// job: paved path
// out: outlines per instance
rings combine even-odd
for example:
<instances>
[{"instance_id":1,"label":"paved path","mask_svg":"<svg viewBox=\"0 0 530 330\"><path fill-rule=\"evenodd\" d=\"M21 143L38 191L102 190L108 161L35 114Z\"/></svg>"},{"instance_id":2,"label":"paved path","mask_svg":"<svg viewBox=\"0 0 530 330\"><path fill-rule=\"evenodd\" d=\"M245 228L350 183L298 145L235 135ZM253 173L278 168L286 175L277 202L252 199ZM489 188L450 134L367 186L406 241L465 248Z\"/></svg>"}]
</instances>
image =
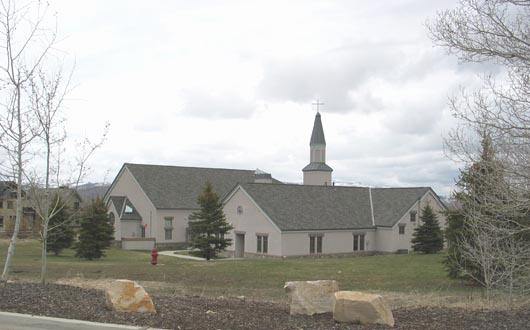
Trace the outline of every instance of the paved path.
<instances>
[{"instance_id":1,"label":"paved path","mask_svg":"<svg viewBox=\"0 0 530 330\"><path fill-rule=\"evenodd\" d=\"M185 259L201 261L206 261L206 259L189 255L181 254L175 254L175 252L185 251L189 251L187 250L178 250L176 251L163 251L159 252L158 251L159 255L174 257ZM210 261L224 261L235 260L239 260L242 258L223 258L221 259L217 259L213 260L213 259Z\"/></svg>"},{"instance_id":2,"label":"paved path","mask_svg":"<svg viewBox=\"0 0 530 330\"><path fill-rule=\"evenodd\" d=\"M162 251L157 253L159 253L159 255L175 257L179 258L186 259L201 261L206 261L206 259L198 257L188 255L180 254L175 254L175 252L180 252L178 251Z\"/></svg>"},{"instance_id":3,"label":"paved path","mask_svg":"<svg viewBox=\"0 0 530 330\"><path fill-rule=\"evenodd\" d=\"M154 328L132 326L128 326L112 324L91 322L86 321L56 318L13 313L4 312L0 312L0 330L69 330L73 329L78 330L157 330Z\"/></svg>"}]
</instances>

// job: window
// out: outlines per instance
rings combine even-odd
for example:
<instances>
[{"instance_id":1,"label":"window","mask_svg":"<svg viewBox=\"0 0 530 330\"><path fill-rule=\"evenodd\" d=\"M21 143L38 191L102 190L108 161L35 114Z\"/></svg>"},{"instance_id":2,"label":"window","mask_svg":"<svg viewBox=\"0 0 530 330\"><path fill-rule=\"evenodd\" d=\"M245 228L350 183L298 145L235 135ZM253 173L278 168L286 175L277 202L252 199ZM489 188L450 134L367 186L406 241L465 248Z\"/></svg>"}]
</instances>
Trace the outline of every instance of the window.
<instances>
[{"instance_id":1,"label":"window","mask_svg":"<svg viewBox=\"0 0 530 330\"><path fill-rule=\"evenodd\" d=\"M309 253L312 254L318 253L322 253L322 243L323 235L310 235L309 238Z\"/></svg>"},{"instance_id":2,"label":"window","mask_svg":"<svg viewBox=\"0 0 530 330\"><path fill-rule=\"evenodd\" d=\"M172 226L173 217L166 217L164 218L165 222L165 228L164 226L165 234L165 240L172 240L173 224Z\"/></svg>"},{"instance_id":3,"label":"window","mask_svg":"<svg viewBox=\"0 0 530 330\"><path fill-rule=\"evenodd\" d=\"M268 235L264 234L258 234L257 237L257 253L261 253L266 254L268 253Z\"/></svg>"},{"instance_id":4,"label":"window","mask_svg":"<svg viewBox=\"0 0 530 330\"><path fill-rule=\"evenodd\" d=\"M416 211L411 211L410 214L410 220L411 222L415 222L416 221L416 217L417 213Z\"/></svg>"},{"instance_id":5,"label":"window","mask_svg":"<svg viewBox=\"0 0 530 330\"><path fill-rule=\"evenodd\" d=\"M0 228L3 228L4 226L4 220L3 216L0 216Z\"/></svg>"},{"instance_id":6,"label":"window","mask_svg":"<svg viewBox=\"0 0 530 330\"><path fill-rule=\"evenodd\" d=\"M146 227L144 225L140 225L141 234L140 236L141 238L145 238L146 232Z\"/></svg>"},{"instance_id":7,"label":"window","mask_svg":"<svg viewBox=\"0 0 530 330\"><path fill-rule=\"evenodd\" d=\"M130 214L133 213L133 210L131 206L127 205L125 207L125 212L126 214Z\"/></svg>"},{"instance_id":8,"label":"window","mask_svg":"<svg viewBox=\"0 0 530 330\"><path fill-rule=\"evenodd\" d=\"M13 209L13 202L11 201L7 201L7 208L9 209Z\"/></svg>"},{"instance_id":9,"label":"window","mask_svg":"<svg viewBox=\"0 0 530 330\"><path fill-rule=\"evenodd\" d=\"M165 228L165 240L172 240L172 234L173 228Z\"/></svg>"},{"instance_id":10,"label":"window","mask_svg":"<svg viewBox=\"0 0 530 330\"><path fill-rule=\"evenodd\" d=\"M115 216L113 212L109 213L109 221L111 225L114 225L115 221Z\"/></svg>"},{"instance_id":11,"label":"window","mask_svg":"<svg viewBox=\"0 0 530 330\"><path fill-rule=\"evenodd\" d=\"M0 209L3 208L3 200L0 200Z\"/></svg>"},{"instance_id":12,"label":"window","mask_svg":"<svg viewBox=\"0 0 530 330\"><path fill-rule=\"evenodd\" d=\"M173 226L172 224L173 218L174 217L166 217L164 218L165 222L165 228L171 228L172 230Z\"/></svg>"},{"instance_id":13,"label":"window","mask_svg":"<svg viewBox=\"0 0 530 330\"><path fill-rule=\"evenodd\" d=\"M405 225L399 225L399 235L404 235L405 233Z\"/></svg>"},{"instance_id":14,"label":"window","mask_svg":"<svg viewBox=\"0 0 530 330\"><path fill-rule=\"evenodd\" d=\"M353 251L364 251L365 249L365 234L354 234L353 237Z\"/></svg>"},{"instance_id":15,"label":"window","mask_svg":"<svg viewBox=\"0 0 530 330\"><path fill-rule=\"evenodd\" d=\"M80 204L77 200L75 203L74 201L74 207L73 207L75 211L79 210L80 206Z\"/></svg>"}]
</instances>

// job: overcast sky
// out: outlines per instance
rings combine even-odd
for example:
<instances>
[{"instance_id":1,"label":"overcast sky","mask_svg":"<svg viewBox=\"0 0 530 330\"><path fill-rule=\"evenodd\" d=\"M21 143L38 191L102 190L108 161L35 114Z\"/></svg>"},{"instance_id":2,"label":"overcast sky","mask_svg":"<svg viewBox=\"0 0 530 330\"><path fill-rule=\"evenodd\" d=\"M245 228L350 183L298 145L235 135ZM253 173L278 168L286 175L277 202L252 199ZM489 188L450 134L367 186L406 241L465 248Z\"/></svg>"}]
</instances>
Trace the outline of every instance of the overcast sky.
<instances>
[{"instance_id":1,"label":"overcast sky","mask_svg":"<svg viewBox=\"0 0 530 330\"><path fill-rule=\"evenodd\" d=\"M327 144L327 163L334 169L333 179L340 183L354 183L373 186L432 186L440 195L448 195L453 188L459 165L447 159L443 151L443 137L455 123L447 106L448 97L458 91L459 86L476 86L480 69L475 66L462 66L442 49L433 46L424 24L440 10L455 6L456 1L401 0L397 1L160 1L78 1L64 0L50 3L58 14L59 33L62 40L58 46L67 58L75 59L74 88L67 101L68 129L72 137L98 136L106 120L111 126L108 140L92 159L90 181L111 181L124 162L246 169L261 169L286 182L302 182L302 169L309 161L309 140L316 110L312 103L321 99L321 113Z\"/></svg>"}]
</instances>

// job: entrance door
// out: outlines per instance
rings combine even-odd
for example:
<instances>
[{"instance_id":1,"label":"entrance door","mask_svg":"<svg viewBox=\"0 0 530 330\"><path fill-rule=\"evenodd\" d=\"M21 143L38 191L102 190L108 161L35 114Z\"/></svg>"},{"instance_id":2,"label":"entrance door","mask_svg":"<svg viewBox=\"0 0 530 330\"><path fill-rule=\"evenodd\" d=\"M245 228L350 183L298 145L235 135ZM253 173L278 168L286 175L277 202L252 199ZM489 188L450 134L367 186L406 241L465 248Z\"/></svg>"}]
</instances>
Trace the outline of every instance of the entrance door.
<instances>
[{"instance_id":1,"label":"entrance door","mask_svg":"<svg viewBox=\"0 0 530 330\"><path fill-rule=\"evenodd\" d=\"M242 258L244 257L245 245L245 234L236 234L235 245L235 258Z\"/></svg>"}]
</instances>

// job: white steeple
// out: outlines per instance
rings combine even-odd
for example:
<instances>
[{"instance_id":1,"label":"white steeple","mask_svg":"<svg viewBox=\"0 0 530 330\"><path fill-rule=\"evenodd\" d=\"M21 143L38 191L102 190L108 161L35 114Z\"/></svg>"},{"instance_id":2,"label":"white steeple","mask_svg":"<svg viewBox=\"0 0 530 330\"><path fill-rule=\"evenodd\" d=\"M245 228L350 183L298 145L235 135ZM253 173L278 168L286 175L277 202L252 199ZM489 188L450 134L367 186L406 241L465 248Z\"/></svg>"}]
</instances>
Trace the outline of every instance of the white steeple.
<instances>
[{"instance_id":1,"label":"white steeple","mask_svg":"<svg viewBox=\"0 0 530 330\"><path fill-rule=\"evenodd\" d=\"M331 176L333 169L325 163L326 157L326 143L320 113L317 112L315 119L310 142L310 163L302 170L304 174L304 185L332 185Z\"/></svg>"}]
</instances>

